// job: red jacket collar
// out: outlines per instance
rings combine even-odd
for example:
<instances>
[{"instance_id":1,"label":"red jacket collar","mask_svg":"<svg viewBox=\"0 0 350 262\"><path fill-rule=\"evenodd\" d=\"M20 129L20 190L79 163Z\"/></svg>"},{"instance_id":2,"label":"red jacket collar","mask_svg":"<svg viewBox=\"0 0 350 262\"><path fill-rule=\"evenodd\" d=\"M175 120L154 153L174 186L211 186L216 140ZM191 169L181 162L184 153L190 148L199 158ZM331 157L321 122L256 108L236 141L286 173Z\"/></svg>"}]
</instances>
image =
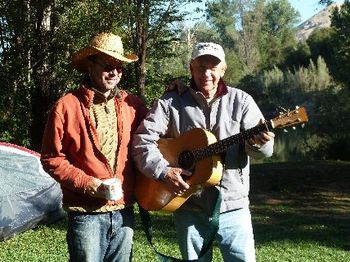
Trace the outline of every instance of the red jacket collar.
<instances>
[{"instance_id":1,"label":"red jacket collar","mask_svg":"<svg viewBox=\"0 0 350 262\"><path fill-rule=\"evenodd\" d=\"M226 85L223 79L221 77L218 84L217 95L218 96L222 96L228 93L228 90ZM198 91L200 91L196 85L194 80L192 78L190 87L195 90Z\"/></svg>"},{"instance_id":2,"label":"red jacket collar","mask_svg":"<svg viewBox=\"0 0 350 262\"><path fill-rule=\"evenodd\" d=\"M92 105L95 93L91 88L91 83L90 85L88 79L84 79L82 83L78 89L74 91L75 94L80 97L85 107L90 108L91 104ZM113 96L119 100L124 100L127 95L128 94L124 91L117 88Z\"/></svg>"}]
</instances>

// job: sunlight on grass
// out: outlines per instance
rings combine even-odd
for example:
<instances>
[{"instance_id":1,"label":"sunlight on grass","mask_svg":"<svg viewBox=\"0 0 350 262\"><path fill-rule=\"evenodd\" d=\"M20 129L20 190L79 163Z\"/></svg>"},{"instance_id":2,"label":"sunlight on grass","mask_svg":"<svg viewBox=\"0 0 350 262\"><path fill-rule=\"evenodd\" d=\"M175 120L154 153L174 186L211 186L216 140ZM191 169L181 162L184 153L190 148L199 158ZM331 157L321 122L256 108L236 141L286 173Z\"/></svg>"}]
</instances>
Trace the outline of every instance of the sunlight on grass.
<instances>
[{"instance_id":1,"label":"sunlight on grass","mask_svg":"<svg viewBox=\"0 0 350 262\"><path fill-rule=\"evenodd\" d=\"M350 256L348 252L343 250L340 250L334 247L329 247L323 246L316 242L283 240L284 241L280 241L270 242L269 245L261 245L257 244L257 261L281 262L282 261L304 262L327 261L331 262L332 261L343 262L349 261Z\"/></svg>"}]
</instances>

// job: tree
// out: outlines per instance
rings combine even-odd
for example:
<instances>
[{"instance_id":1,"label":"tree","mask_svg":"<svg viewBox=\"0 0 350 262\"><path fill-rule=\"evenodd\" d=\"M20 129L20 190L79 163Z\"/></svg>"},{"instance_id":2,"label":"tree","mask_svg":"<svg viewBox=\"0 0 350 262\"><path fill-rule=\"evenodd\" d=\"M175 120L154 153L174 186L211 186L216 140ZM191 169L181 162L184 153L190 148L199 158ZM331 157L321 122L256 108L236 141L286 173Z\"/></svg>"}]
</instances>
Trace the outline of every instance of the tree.
<instances>
[{"instance_id":1,"label":"tree","mask_svg":"<svg viewBox=\"0 0 350 262\"><path fill-rule=\"evenodd\" d=\"M285 60L280 63L279 67L285 70L292 69L297 69L300 67L307 67L309 64L311 56L311 52L310 48L308 44L305 40L298 42L296 46L294 47L286 48L286 55Z\"/></svg>"},{"instance_id":2,"label":"tree","mask_svg":"<svg viewBox=\"0 0 350 262\"><path fill-rule=\"evenodd\" d=\"M314 30L314 31L307 40L308 46L310 47L311 57L314 62L320 55L324 58L329 68L331 73L333 76L337 74L336 71L337 70L336 65L337 63L335 59L335 54L336 50L334 48L334 41L335 37L333 28L332 27L328 28L322 28Z\"/></svg>"},{"instance_id":3,"label":"tree","mask_svg":"<svg viewBox=\"0 0 350 262\"><path fill-rule=\"evenodd\" d=\"M245 75L255 73L264 68L268 68L283 62L289 50L296 45L294 34L295 32L295 24L298 17L298 13L290 4L287 0L272 0L268 1L258 0L218 0L208 2L207 8L208 23L219 33L222 45L228 50L234 50L237 54L241 63Z\"/></svg>"},{"instance_id":4,"label":"tree","mask_svg":"<svg viewBox=\"0 0 350 262\"><path fill-rule=\"evenodd\" d=\"M348 71L350 67L350 4L349 0L345 0L344 4L343 4L341 9L335 8L332 14L331 19L331 25L334 30L333 46L335 54L336 65L336 69L334 71L334 76L339 80L343 82L348 86L350 86L350 77Z\"/></svg>"},{"instance_id":5,"label":"tree","mask_svg":"<svg viewBox=\"0 0 350 262\"><path fill-rule=\"evenodd\" d=\"M1 26L0 30L1 40L1 59L4 66L1 71L3 78L0 89L5 90L4 97L7 101L2 101L1 105L4 113L0 120L6 129L3 139L20 141L21 144L27 145L32 141L42 140L37 135L37 126L41 119L40 110L45 102L38 100L41 94L40 90L46 89L47 72L50 65L46 51L49 45L46 38L51 24L54 29L54 22L49 19L53 3L50 1L45 2L39 1L22 1L1 2ZM35 113L39 111L39 115Z\"/></svg>"},{"instance_id":6,"label":"tree","mask_svg":"<svg viewBox=\"0 0 350 262\"><path fill-rule=\"evenodd\" d=\"M325 5L329 6L330 5L335 2L331 0L319 0L319 4L321 5Z\"/></svg>"},{"instance_id":7,"label":"tree","mask_svg":"<svg viewBox=\"0 0 350 262\"><path fill-rule=\"evenodd\" d=\"M65 91L69 90L69 86L77 82L77 75L68 70L70 66L70 55L88 41L82 41L88 39L94 34L103 30L112 30L116 20L107 18L112 16L113 12L117 11L118 7L109 1L75 1L57 0L43 1L35 0L29 1L23 0L15 1L1 1L0 7L1 23L0 33L3 47L0 52L2 61L6 66L2 68L0 73L6 80L1 83L6 89L10 88L10 92L5 93L6 100L1 103L5 113L0 121L3 121L7 141L30 147L38 151L41 146L41 139L45 123L47 112L54 100Z\"/></svg>"},{"instance_id":8,"label":"tree","mask_svg":"<svg viewBox=\"0 0 350 262\"><path fill-rule=\"evenodd\" d=\"M226 81L234 85L238 84L239 81L244 75L252 73L258 69L260 60L259 59L260 55L256 45L256 37L257 33L260 29L261 10L260 9L263 5L263 1L258 0L254 1L241 0L237 1L221 0L216 1L208 1L206 13L208 23L210 28L216 32L216 34L212 34L213 41L222 45L225 50L228 66L225 76Z\"/></svg>"},{"instance_id":9,"label":"tree","mask_svg":"<svg viewBox=\"0 0 350 262\"><path fill-rule=\"evenodd\" d=\"M246 69L245 71L248 73L254 73L260 68L262 61L262 55L259 50L258 41L258 37L262 28L264 17L263 15L265 7L264 5L264 1L256 0L258 1L239 1L238 6L239 11L240 31L240 42L239 40L240 51L239 53L243 59Z\"/></svg>"},{"instance_id":10,"label":"tree","mask_svg":"<svg viewBox=\"0 0 350 262\"><path fill-rule=\"evenodd\" d=\"M176 36L177 31L170 27L172 23L182 21L184 18L185 12L180 12L180 7L191 1L181 1L175 0L171 1L149 0L135 0L130 2L129 6L134 6L128 10L130 10L129 15L129 32L131 33L134 50L136 50L140 60L135 65L135 73L137 76L137 87L139 96L145 99L146 66L146 57L151 56L155 58L158 57L168 57L172 54L169 52L172 41ZM148 49L149 46L157 46L156 52L152 49Z\"/></svg>"},{"instance_id":11,"label":"tree","mask_svg":"<svg viewBox=\"0 0 350 262\"><path fill-rule=\"evenodd\" d=\"M236 47L237 42L239 35L235 27L237 20L235 16L237 13L237 5L236 1L224 0L217 1L208 1L206 5L207 5L206 16L208 24L218 33L219 39L218 43L225 47L229 47L233 48Z\"/></svg>"},{"instance_id":12,"label":"tree","mask_svg":"<svg viewBox=\"0 0 350 262\"><path fill-rule=\"evenodd\" d=\"M189 1L162 1L158 0L120 1L101 0L85 1L50 0L46 1L36 0L22 0L8 1L0 0L0 59L2 63L0 74L3 80L0 84L0 112L0 139L29 147L38 151L41 146L41 139L46 119L47 112L55 100L64 93L75 87L80 81L80 75L71 68L70 61L71 54L83 47L96 34L105 31L109 31L121 35L126 51L133 50L139 55L140 59L135 68L128 67L126 75L121 84L134 87L131 91L138 91L142 96L145 83L147 67L154 67L152 63L147 65L147 61L156 61L160 57L169 57L175 54L170 47L176 35L177 30L172 27L172 22L182 20L186 12L180 12L179 8Z\"/></svg>"},{"instance_id":13,"label":"tree","mask_svg":"<svg viewBox=\"0 0 350 262\"><path fill-rule=\"evenodd\" d=\"M268 1L264 10L264 16L262 29L259 38L259 50L262 58L262 62L265 68L280 64L286 58L288 50L296 45L295 34L295 25L299 16L299 14L291 5L287 0L271 0Z\"/></svg>"}]
</instances>

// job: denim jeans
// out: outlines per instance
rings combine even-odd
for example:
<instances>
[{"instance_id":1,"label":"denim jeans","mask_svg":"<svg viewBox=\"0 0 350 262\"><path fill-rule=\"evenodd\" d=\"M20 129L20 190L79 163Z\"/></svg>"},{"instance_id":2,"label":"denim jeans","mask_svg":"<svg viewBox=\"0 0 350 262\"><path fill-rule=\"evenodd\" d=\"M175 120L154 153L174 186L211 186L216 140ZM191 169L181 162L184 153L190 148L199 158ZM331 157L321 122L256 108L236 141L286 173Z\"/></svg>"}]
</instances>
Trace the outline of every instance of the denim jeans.
<instances>
[{"instance_id":1,"label":"denim jeans","mask_svg":"<svg viewBox=\"0 0 350 262\"><path fill-rule=\"evenodd\" d=\"M216 236L216 240L218 244L224 261L229 262L241 261L250 262L255 262L255 256L254 239L250 211L248 207L227 212L220 214L219 224L219 228ZM207 238L210 233L208 230L209 226L208 225L209 217L203 212L198 212L178 209L174 214L177 237L183 259L188 259L192 260L197 259L202 247L204 238ZM212 248L199 261L203 262L212 261Z\"/></svg>"},{"instance_id":2,"label":"denim jeans","mask_svg":"<svg viewBox=\"0 0 350 262\"><path fill-rule=\"evenodd\" d=\"M110 262L114 261L123 262L127 262L131 261L131 254L133 233L134 219L133 207L129 207L124 209L105 213L90 213L68 212L68 220L67 241L70 259L69 261L80 262L99 262L106 261Z\"/></svg>"}]
</instances>

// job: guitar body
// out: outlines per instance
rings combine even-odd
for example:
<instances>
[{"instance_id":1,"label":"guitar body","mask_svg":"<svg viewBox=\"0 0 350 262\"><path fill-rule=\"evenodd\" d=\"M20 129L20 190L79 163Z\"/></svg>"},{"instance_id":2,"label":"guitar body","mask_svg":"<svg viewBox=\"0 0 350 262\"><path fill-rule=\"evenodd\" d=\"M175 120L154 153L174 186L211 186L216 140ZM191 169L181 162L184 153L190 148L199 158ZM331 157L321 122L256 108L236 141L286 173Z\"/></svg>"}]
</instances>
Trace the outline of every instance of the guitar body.
<instances>
[{"instance_id":1,"label":"guitar body","mask_svg":"<svg viewBox=\"0 0 350 262\"><path fill-rule=\"evenodd\" d=\"M163 181L155 180L146 176L139 172L136 178L136 198L141 207L149 211L154 211L159 210L171 212L175 211L178 208L194 193L206 187L215 185L219 183L222 177L223 167L220 161L221 160L219 155L212 155L211 157L198 161L190 171L192 172L192 176L186 179L186 181L190 187L183 195L177 195L169 190ZM210 132L206 130L198 128L195 128L174 139L160 139L158 142L158 146L160 151L172 167L178 167L178 158L181 153L187 150L193 150L205 147L213 143L217 142L216 137Z\"/></svg>"},{"instance_id":2,"label":"guitar body","mask_svg":"<svg viewBox=\"0 0 350 262\"><path fill-rule=\"evenodd\" d=\"M277 128L283 128L290 127L308 122L308 117L304 107L297 107L294 111L284 110L286 113L281 113L275 118L260 124L241 133L235 134L220 141L217 141L216 137L210 132L203 129L197 128L188 131L177 138L171 139L159 139L158 144L159 150L172 167L182 167L192 172L192 176L185 179L190 187L183 195L177 195L173 192L169 191L164 182L149 178L141 173L138 173L136 179L136 197L139 204L145 209L151 211L161 210L172 212L181 206L190 196L206 187L213 186L219 183L222 177L223 168L219 154L223 152L231 145L241 143L257 134Z\"/></svg>"}]
</instances>

